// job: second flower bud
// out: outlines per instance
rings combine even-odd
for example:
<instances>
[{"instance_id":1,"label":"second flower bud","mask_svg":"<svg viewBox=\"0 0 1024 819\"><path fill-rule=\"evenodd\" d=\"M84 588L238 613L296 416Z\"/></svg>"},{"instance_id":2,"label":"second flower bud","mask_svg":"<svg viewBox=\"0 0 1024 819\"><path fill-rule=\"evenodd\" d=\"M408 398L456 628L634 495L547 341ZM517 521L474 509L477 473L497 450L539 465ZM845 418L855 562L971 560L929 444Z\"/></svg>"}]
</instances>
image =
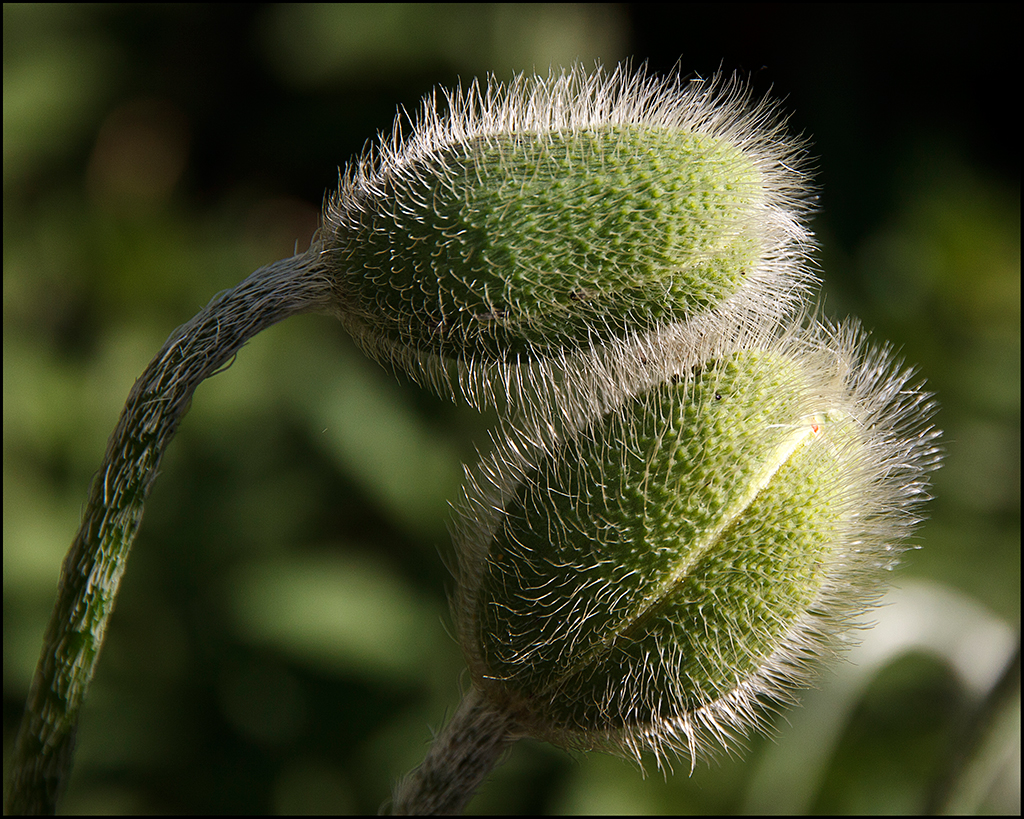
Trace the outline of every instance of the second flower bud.
<instances>
[{"instance_id":1,"label":"second flower bud","mask_svg":"<svg viewBox=\"0 0 1024 819\"><path fill-rule=\"evenodd\" d=\"M828 651L835 638L864 607L901 546L911 508L923 497L924 474L934 460L928 401L884 354L864 348L855 331L814 326L774 339L750 340L642 392L559 443L524 458L508 445L480 471L486 477L468 490L458 537L459 583L453 607L475 685L498 710L513 715L521 732L569 747L609 749L638 759L643 750L682 750L694 760L704 745L721 743L759 723L763 698L786 699L792 685L806 677L806 661Z\"/></svg>"}]
</instances>

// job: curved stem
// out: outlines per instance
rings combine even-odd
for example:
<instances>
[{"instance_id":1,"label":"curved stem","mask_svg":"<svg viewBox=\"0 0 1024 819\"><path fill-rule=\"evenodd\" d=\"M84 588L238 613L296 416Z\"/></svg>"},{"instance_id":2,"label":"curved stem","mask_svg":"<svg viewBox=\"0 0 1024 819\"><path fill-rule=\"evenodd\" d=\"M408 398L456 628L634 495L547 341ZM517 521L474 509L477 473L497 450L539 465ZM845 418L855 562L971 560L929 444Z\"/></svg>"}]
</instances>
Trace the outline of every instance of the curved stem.
<instances>
[{"instance_id":1,"label":"curved stem","mask_svg":"<svg viewBox=\"0 0 1024 819\"><path fill-rule=\"evenodd\" d=\"M160 461L187 410L196 387L225 364L253 335L291 315L328 310L332 286L320 264L317 246L306 252L259 269L236 287L220 295L172 335L133 386L93 483L81 526L62 567L57 598L47 629L15 748L12 776L6 808L8 813L54 813L71 768L78 715L94 671L129 552L140 525L144 504L157 474Z\"/></svg>"},{"instance_id":2,"label":"curved stem","mask_svg":"<svg viewBox=\"0 0 1024 819\"><path fill-rule=\"evenodd\" d=\"M508 714L497 710L473 687L464 697L452 719L434 740L424 762L404 779L395 790L391 812L397 815L430 814L460 814L479 786L499 761L501 756L514 740L512 732L514 721Z\"/></svg>"},{"instance_id":3,"label":"curved stem","mask_svg":"<svg viewBox=\"0 0 1024 819\"><path fill-rule=\"evenodd\" d=\"M968 815L982 812L994 778L1013 763L1014 748L1019 754L1020 736L1021 687L1021 643L1019 633L1016 649L997 680L975 711L973 717L953 746L946 768L935 782L926 805L925 815Z\"/></svg>"}]
</instances>

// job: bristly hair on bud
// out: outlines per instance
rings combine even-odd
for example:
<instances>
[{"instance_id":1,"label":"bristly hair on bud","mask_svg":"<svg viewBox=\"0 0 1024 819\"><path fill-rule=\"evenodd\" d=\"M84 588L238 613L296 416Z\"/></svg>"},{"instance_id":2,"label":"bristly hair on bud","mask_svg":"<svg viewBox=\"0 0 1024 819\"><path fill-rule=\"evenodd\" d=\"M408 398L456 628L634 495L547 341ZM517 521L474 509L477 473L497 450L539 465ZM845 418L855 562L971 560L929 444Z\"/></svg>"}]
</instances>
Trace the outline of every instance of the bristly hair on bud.
<instances>
[{"instance_id":1,"label":"bristly hair on bud","mask_svg":"<svg viewBox=\"0 0 1024 819\"><path fill-rule=\"evenodd\" d=\"M773 103L754 102L738 78L660 79L622 65L610 73L575 68L543 78L520 75L506 85L494 79L426 97L406 136L399 118L391 136L371 146L342 172L339 191L326 203L319 250L334 283L334 310L366 352L445 394L466 396L475 406L523 402L537 390L546 397L530 402L573 418L613 404L646 362L663 360L665 328L691 324L691 335L713 336L741 325L771 324L798 307L815 281L806 261L811 237L805 226L808 184L801 141L788 135Z\"/></svg>"},{"instance_id":2,"label":"bristly hair on bud","mask_svg":"<svg viewBox=\"0 0 1024 819\"><path fill-rule=\"evenodd\" d=\"M468 478L454 533L457 586L452 601L453 615L470 670L474 697L489 704L510 736L533 736L567 748L605 750L637 760L649 750L661 767L677 752L691 763L716 748L729 749L765 723L764 713L788 701L876 598L918 519L918 507L927 497L927 473L939 463L931 398L886 347L871 347L855 322L837 326L810 319L777 331L746 329L704 362L644 390L555 444L514 431Z\"/></svg>"}]
</instances>

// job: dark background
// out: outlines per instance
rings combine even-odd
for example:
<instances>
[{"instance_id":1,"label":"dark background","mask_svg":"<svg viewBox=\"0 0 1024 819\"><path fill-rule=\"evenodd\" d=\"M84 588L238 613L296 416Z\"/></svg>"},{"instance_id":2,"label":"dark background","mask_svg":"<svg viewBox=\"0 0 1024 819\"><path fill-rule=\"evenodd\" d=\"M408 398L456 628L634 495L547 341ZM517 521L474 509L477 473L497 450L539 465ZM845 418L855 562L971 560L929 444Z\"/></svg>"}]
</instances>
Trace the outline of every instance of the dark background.
<instances>
[{"instance_id":1,"label":"dark background","mask_svg":"<svg viewBox=\"0 0 1024 819\"><path fill-rule=\"evenodd\" d=\"M654 73L741 71L759 96L771 92L812 145L821 212L814 218L827 314L855 315L917 365L939 397L947 458L917 544L893 579L902 593L883 612L885 626L863 635L875 658L837 665L778 727L775 741L754 738L747 752L644 779L627 763L599 755L573 757L541 743L521 742L470 808L482 812L919 812L1020 628L1020 407L1019 13L1013 5L416 6L4 6L4 752L12 744L64 553L74 534L90 480L133 380L173 328L256 267L306 247L338 167L434 86L582 62L645 61ZM66 812L375 812L394 780L422 759L431 731L457 703L462 659L446 628L445 521L466 463L487 446L488 419L441 401L363 359L335 323L306 316L283 323L251 342L230 370L201 387L153 492L82 722ZM981 810L1019 812L1019 781L996 765Z\"/></svg>"}]
</instances>

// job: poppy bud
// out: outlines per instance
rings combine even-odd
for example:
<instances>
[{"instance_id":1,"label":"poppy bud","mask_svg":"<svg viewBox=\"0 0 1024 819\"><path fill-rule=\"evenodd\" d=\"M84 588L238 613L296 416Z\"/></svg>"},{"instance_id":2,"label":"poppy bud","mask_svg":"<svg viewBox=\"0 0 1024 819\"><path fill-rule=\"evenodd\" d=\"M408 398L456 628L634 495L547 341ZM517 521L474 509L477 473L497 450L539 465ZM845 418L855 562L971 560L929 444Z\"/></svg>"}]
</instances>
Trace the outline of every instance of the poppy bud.
<instances>
[{"instance_id":1,"label":"poppy bud","mask_svg":"<svg viewBox=\"0 0 1024 819\"><path fill-rule=\"evenodd\" d=\"M713 327L738 325L744 312L776 317L793 305L812 280L801 261L810 237L803 226L798 143L783 134L771 105L750 105L737 82L659 80L625 70L587 75L579 69L546 78L518 78L506 86L494 81L447 95L447 112L440 111L435 95L427 98L410 135L383 141L345 171L338 193L329 201L321 234L323 260L334 280L337 314L366 351L445 391L450 390L450 363L454 361L464 392L477 404L493 403L492 375L516 397L525 372L519 364L541 361L541 373L525 376L546 385L552 368L573 355L699 317ZM580 356L573 367L595 368L594 356ZM580 381L583 392L594 388L594 378Z\"/></svg>"},{"instance_id":2,"label":"poppy bud","mask_svg":"<svg viewBox=\"0 0 1024 819\"><path fill-rule=\"evenodd\" d=\"M661 765L667 751L683 752L693 764L706 746L726 745L760 724L766 703L790 700L793 686L806 681L812 660L829 653L841 635L874 599L916 519L914 510L926 496L926 472L937 463L930 401L885 350L868 349L853 326L836 329L816 324L773 339L748 337L699 366L645 390L556 445L541 445L529 456L511 444L499 449L468 486L457 531L458 587L452 607L475 687L496 711L510 716L513 735L529 735L571 748L609 750L638 760L651 749Z\"/></svg>"}]
</instances>

